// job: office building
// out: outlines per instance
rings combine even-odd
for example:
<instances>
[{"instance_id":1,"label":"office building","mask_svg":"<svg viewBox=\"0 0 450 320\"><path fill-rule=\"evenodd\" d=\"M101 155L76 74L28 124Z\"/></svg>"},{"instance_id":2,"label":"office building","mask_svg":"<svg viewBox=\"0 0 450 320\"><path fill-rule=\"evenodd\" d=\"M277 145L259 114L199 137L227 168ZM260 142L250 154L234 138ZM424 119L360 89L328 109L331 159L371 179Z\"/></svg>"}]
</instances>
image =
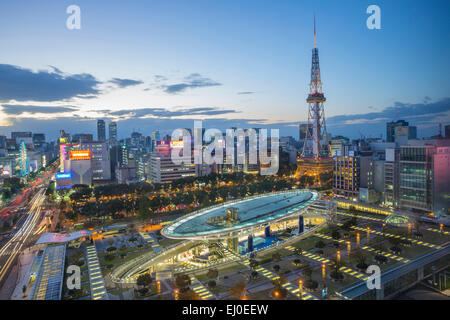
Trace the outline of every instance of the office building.
<instances>
[{"instance_id":1,"label":"office building","mask_svg":"<svg viewBox=\"0 0 450 320\"><path fill-rule=\"evenodd\" d=\"M433 211L433 156L436 152L436 147L432 145L414 146L409 145L400 147L399 169L399 205L401 209L425 213Z\"/></svg>"},{"instance_id":2,"label":"office building","mask_svg":"<svg viewBox=\"0 0 450 320\"><path fill-rule=\"evenodd\" d=\"M97 123L97 135L98 139L97 140L101 142L106 140L106 129L104 120L98 120Z\"/></svg>"},{"instance_id":3,"label":"office building","mask_svg":"<svg viewBox=\"0 0 450 320\"><path fill-rule=\"evenodd\" d=\"M115 122L111 122L109 125L109 141L111 144L115 144L117 141L117 123Z\"/></svg>"}]
</instances>

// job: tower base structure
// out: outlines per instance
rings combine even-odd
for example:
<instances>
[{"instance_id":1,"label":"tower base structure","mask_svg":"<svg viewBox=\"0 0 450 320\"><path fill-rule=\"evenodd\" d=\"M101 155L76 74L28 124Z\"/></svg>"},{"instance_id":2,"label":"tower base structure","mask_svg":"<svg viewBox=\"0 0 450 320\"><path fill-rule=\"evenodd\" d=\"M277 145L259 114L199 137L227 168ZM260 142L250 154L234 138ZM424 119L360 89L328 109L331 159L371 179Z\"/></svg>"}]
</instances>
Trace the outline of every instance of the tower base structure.
<instances>
[{"instance_id":1,"label":"tower base structure","mask_svg":"<svg viewBox=\"0 0 450 320\"><path fill-rule=\"evenodd\" d=\"M333 171L333 158L317 158L319 159L311 158L301 157L297 159L297 166L296 177L299 178L304 175L312 177L315 185L320 186L322 185L322 181L320 181L320 175L324 173L329 173Z\"/></svg>"}]
</instances>

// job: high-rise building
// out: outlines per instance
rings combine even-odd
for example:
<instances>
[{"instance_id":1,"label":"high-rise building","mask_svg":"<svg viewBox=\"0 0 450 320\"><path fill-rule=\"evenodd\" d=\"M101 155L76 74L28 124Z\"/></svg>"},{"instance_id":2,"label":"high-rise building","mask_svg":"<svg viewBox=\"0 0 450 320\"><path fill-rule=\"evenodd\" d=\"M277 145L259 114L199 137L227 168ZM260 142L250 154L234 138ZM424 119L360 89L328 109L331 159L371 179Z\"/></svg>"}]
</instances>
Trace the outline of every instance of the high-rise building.
<instances>
[{"instance_id":1,"label":"high-rise building","mask_svg":"<svg viewBox=\"0 0 450 320\"><path fill-rule=\"evenodd\" d=\"M156 149L157 141L158 141L162 140L160 139L160 135L159 130L154 130L152 133L152 150L151 150L152 152L156 151Z\"/></svg>"},{"instance_id":2,"label":"high-rise building","mask_svg":"<svg viewBox=\"0 0 450 320\"><path fill-rule=\"evenodd\" d=\"M100 120L97 121L97 133L98 141L105 141L106 139L106 132L105 121L100 119Z\"/></svg>"},{"instance_id":3,"label":"high-rise building","mask_svg":"<svg viewBox=\"0 0 450 320\"><path fill-rule=\"evenodd\" d=\"M39 133L35 133L32 138L34 147L37 148L39 148L43 146L46 141L45 140L45 134Z\"/></svg>"},{"instance_id":4,"label":"high-rise building","mask_svg":"<svg viewBox=\"0 0 450 320\"><path fill-rule=\"evenodd\" d=\"M307 135L312 136L313 134L313 128L312 124L300 124L299 127L299 141L303 143L307 136Z\"/></svg>"},{"instance_id":5,"label":"high-rise building","mask_svg":"<svg viewBox=\"0 0 450 320\"><path fill-rule=\"evenodd\" d=\"M28 175L29 173L29 158L28 158L26 145L24 141L22 141L21 143L20 141L19 153L19 157L20 175L23 177Z\"/></svg>"},{"instance_id":6,"label":"high-rise building","mask_svg":"<svg viewBox=\"0 0 450 320\"><path fill-rule=\"evenodd\" d=\"M93 136L92 134L74 134L72 138L72 142L77 143L86 142L86 143L94 141Z\"/></svg>"},{"instance_id":7,"label":"high-rise building","mask_svg":"<svg viewBox=\"0 0 450 320\"><path fill-rule=\"evenodd\" d=\"M301 154L298 161L297 177L305 174L314 178L314 184L321 185L320 177L322 173L333 171L333 160L330 156L328 139L328 135L326 130L324 108L323 104L326 100L322 90L322 86L319 62L319 54L316 42L316 28L314 19L314 47L312 51L312 64L311 73L310 92L306 100L309 106L308 111L308 119L307 128L312 125L312 134L307 129Z\"/></svg>"},{"instance_id":8,"label":"high-rise building","mask_svg":"<svg viewBox=\"0 0 450 320\"><path fill-rule=\"evenodd\" d=\"M450 215L450 146L441 146L437 145L436 152L433 156L433 180L434 184L433 193L434 198L433 201L433 209L436 216L441 215Z\"/></svg>"},{"instance_id":9,"label":"high-rise building","mask_svg":"<svg viewBox=\"0 0 450 320\"><path fill-rule=\"evenodd\" d=\"M170 183L175 180L188 177L192 177L196 176L196 171L195 164L174 164L170 156L162 155L158 155L157 153L153 153L150 158L149 169L149 179L154 183Z\"/></svg>"},{"instance_id":10,"label":"high-rise building","mask_svg":"<svg viewBox=\"0 0 450 320\"><path fill-rule=\"evenodd\" d=\"M122 146L121 146L119 154L119 167L124 167L128 166L128 150L126 146L124 145Z\"/></svg>"},{"instance_id":11,"label":"high-rise building","mask_svg":"<svg viewBox=\"0 0 450 320\"><path fill-rule=\"evenodd\" d=\"M12 139L23 138L32 138L32 132L11 132L11 137Z\"/></svg>"},{"instance_id":12,"label":"high-rise building","mask_svg":"<svg viewBox=\"0 0 450 320\"><path fill-rule=\"evenodd\" d=\"M445 137L446 139L450 139L450 124L448 125L446 125L445 128Z\"/></svg>"},{"instance_id":13,"label":"high-rise building","mask_svg":"<svg viewBox=\"0 0 450 320\"><path fill-rule=\"evenodd\" d=\"M413 146L409 145L400 147L399 169L399 205L402 209L420 212L431 212L433 203L433 155L436 151L436 147L432 145Z\"/></svg>"},{"instance_id":14,"label":"high-rise building","mask_svg":"<svg viewBox=\"0 0 450 320\"><path fill-rule=\"evenodd\" d=\"M409 126L408 129L408 139L417 139L417 127L415 126Z\"/></svg>"},{"instance_id":15,"label":"high-rise building","mask_svg":"<svg viewBox=\"0 0 450 320\"><path fill-rule=\"evenodd\" d=\"M343 197L352 200L356 200L359 196L360 167L359 157L353 155L353 151L348 155L344 155L335 157L334 163L333 180L333 193L337 196Z\"/></svg>"},{"instance_id":16,"label":"high-rise building","mask_svg":"<svg viewBox=\"0 0 450 320\"><path fill-rule=\"evenodd\" d=\"M0 149L6 149L6 145L7 137L3 135L0 135Z\"/></svg>"},{"instance_id":17,"label":"high-rise building","mask_svg":"<svg viewBox=\"0 0 450 320\"><path fill-rule=\"evenodd\" d=\"M117 123L115 122L111 122L109 125L109 142L113 144L117 142Z\"/></svg>"},{"instance_id":18,"label":"high-rise building","mask_svg":"<svg viewBox=\"0 0 450 320\"><path fill-rule=\"evenodd\" d=\"M408 127L409 125L409 123L403 120L399 120L395 122L394 121L386 123L386 141L389 142L395 142L395 136L396 130L395 132L396 127Z\"/></svg>"},{"instance_id":19,"label":"high-rise building","mask_svg":"<svg viewBox=\"0 0 450 320\"><path fill-rule=\"evenodd\" d=\"M400 152L399 148L387 148L385 152L384 173L384 201L386 205L396 207L398 206L399 190L399 157Z\"/></svg>"},{"instance_id":20,"label":"high-rise building","mask_svg":"<svg viewBox=\"0 0 450 320\"><path fill-rule=\"evenodd\" d=\"M111 180L111 166L108 149L106 142L80 142L80 150L86 150L90 151L91 157L92 174L92 178L94 181L99 180Z\"/></svg>"}]
</instances>

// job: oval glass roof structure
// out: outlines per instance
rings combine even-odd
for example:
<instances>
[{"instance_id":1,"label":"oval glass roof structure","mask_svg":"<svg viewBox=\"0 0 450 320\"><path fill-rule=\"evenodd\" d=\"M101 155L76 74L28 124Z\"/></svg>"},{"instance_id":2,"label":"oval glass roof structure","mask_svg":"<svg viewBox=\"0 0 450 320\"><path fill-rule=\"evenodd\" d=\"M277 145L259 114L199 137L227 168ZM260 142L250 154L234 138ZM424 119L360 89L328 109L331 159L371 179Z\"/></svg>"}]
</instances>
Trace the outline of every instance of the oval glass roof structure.
<instances>
[{"instance_id":1,"label":"oval glass roof structure","mask_svg":"<svg viewBox=\"0 0 450 320\"><path fill-rule=\"evenodd\" d=\"M279 220L299 213L299 211L309 206L318 199L318 194L315 192L304 190L291 191L254 196L234 201L230 201L223 204L203 209L178 219L163 229L162 234L170 238L189 239L214 237L216 238L222 234L241 230L258 226L264 224L268 225Z\"/></svg>"}]
</instances>

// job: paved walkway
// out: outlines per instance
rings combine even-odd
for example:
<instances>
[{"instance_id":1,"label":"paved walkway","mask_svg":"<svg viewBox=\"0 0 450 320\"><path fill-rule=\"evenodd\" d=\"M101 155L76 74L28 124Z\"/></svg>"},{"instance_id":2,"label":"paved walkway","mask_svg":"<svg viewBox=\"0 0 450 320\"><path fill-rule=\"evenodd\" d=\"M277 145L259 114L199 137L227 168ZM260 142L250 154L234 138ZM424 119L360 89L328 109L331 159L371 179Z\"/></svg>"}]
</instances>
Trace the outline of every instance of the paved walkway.
<instances>
[{"instance_id":1,"label":"paved walkway","mask_svg":"<svg viewBox=\"0 0 450 320\"><path fill-rule=\"evenodd\" d=\"M392 238L398 238L398 239L411 241L414 244L432 248L437 250L443 248L439 245L436 245L426 242L409 238L403 236L377 231L369 228L369 232L375 234ZM352 226L353 229L361 231L367 232L367 228Z\"/></svg>"},{"instance_id":2,"label":"paved walkway","mask_svg":"<svg viewBox=\"0 0 450 320\"><path fill-rule=\"evenodd\" d=\"M142 230L139 234L146 242L150 244L154 251L157 252L160 250L160 246L155 237L146 232L142 232Z\"/></svg>"},{"instance_id":3,"label":"paved walkway","mask_svg":"<svg viewBox=\"0 0 450 320\"><path fill-rule=\"evenodd\" d=\"M209 300L216 299L216 298L200 281L192 275L190 275L191 283L191 287L194 292L198 295L199 295L202 300Z\"/></svg>"},{"instance_id":4,"label":"paved walkway","mask_svg":"<svg viewBox=\"0 0 450 320\"><path fill-rule=\"evenodd\" d=\"M254 270L260 273L265 277L273 281L279 279L280 277L267 269L261 266L259 266ZM287 289L290 293L299 298L300 298L299 290L298 286L296 286L289 282L287 282L282 285L283 288ZM305 300L320 300L311 294L303 290L302 295L302 299ZM249 260L244 260L243 263L248 266L249 266L250 262Z\"/></svg>"},{"instance_id":5,"label":"paved walkway","mask_svg":"<svg viewBox=\"0 0 450 320\"><path fill-rule=\"evenodd\" d=\"M357 215L341 212L337 212L338 215L341 215L349 217L354 217L362 219L374 221L383 222L385 221L385 219L372 217L359 214Z\"/></svg>"},{"instance_id":6,"label":"paved walkway","mask_svg":"<svg viewBox=\"0 0 450 320\"><path fill-rule=\"evenodd\" d=\"M95 244L87 247L87 257L89 276L90 281L91 299L94 300L108 300L108 295L105 287L105 283L102 275L96 249Z\"/></svg>"},{"instance_id":7,"label":"paved walkway","mask_svg":"<svg viewBox=\"0 0 450 320\"><path fill-rule=\"evenodd\" d=\"M411 261L409 259L398 256L391 253L377 250L376 249L365 245L360 245L360 249L380 254L386 257L403 263L407 263ZM318 233L314 236L321 238L341 243L346 243L346 241L341 239L336 240L329 236L322 234Z\"/></svg>"}]
</instances>

